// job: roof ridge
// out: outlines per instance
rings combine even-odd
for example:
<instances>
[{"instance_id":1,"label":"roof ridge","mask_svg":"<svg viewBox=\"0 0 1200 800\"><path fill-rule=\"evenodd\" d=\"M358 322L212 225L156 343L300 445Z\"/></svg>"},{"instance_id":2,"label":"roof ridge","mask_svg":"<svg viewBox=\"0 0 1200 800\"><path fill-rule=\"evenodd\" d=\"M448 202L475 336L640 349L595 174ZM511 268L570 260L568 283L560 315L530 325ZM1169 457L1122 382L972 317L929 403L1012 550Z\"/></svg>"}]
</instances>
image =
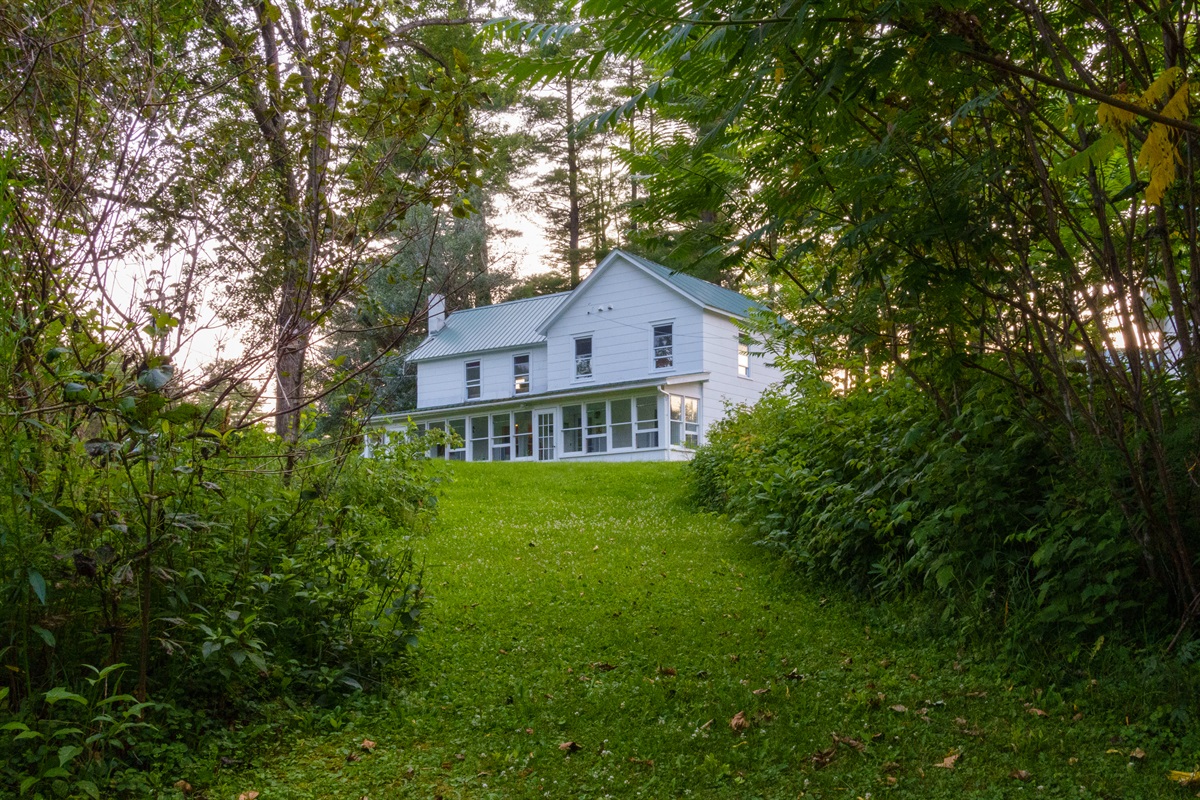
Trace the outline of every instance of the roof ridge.
<instances>
[{"instance_id":1,"label":"roof ridge","mask_svg":"<svg viewBox=\"0 0 1200 800\"><path fill-rule=\"evenodd\" d=\"M493 303L481 306L475 306L459 309L447 313L447 315L483 310L494 308L501 306L510 306L515 304L537 300L543 300L564 295L570 294L571 290L560 292L556 292L551 294L541 295L525 298L520 298L513 300L507 300L497 303Z\"/></svg>"}]
</instances>

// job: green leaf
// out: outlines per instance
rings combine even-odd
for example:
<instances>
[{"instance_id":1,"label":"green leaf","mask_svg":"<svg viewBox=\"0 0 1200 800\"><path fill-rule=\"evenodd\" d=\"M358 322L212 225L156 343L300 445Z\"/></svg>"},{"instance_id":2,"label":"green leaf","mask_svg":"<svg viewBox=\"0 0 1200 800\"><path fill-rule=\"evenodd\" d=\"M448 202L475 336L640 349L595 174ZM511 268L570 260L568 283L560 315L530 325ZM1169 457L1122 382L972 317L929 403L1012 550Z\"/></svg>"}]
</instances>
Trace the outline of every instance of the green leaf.
<instances>
[{"instance_id":1,"label":"green leaf","mask_svg":"<svg viewBox=\"0 0 1200 800\"><path fill-rule=\"evenodd\" d=\"M173 368L169 365L144 370L138 377L137 382L139 386L148 391L155 392L161 389L170 381L173 376Z\"/></svg>"},{"instance_id":2,"label":"green leaf","mask_svg":"<svg viewBox=\"0 0 1200 800\"><path fill-rule=\"evenodd\" d=\"M38 782L39 778L35 776L29 776L22 780L19 787L19 793L24 794Z\"/></svg>"},{"instance_id":3,"label":"green leaf","mask_svg":"<svg viewBox=\"0 0 1200 800\"><path fill-rule=\"evenodd\" d=\"M82 791L95 800L99 800L100 796L99 790L95 783L87 780L80 780L75 783L75 786Z\"/></svg>"},{"instance_id":4,"label":"green leaf","mask_svg":"<svg viewBox=\"0 0 1200 800\"><path fill-rule=\"evenodd\" d=\"M72 692L62 687L55 687L44 694L47 703L53 704L63 700L70 700L86 706L88 701L82 696Z\"/></svg>"},{"instance_id":5,"label":"green leaf","mask_svg":"<svg viewBox=\"0 0 1200 800\"><path fill-rule=\"evenodd\" d=\"M950 565L944 565L937 570L936 575L936 579L939 589L945 589L954 581L954 568Z\"/></svg>"},{"instance_id":6,"label":"green leaf","mask_svg":"<svg viewBox=\"0 0 1200 800\"><path fill-rule=\"evenodd\" d=\"M49 647L56 647L56 640L52 632L37 625L31 625L31 629L38 634Z\"/></svg>"},{"instance_id":7,"label":"green leaf","mask_svg":"<svg viewBox=\"0 0 1200 800\"><path fill-rule=\"evenodd\" d=\"M90 398L90 391L85 384L74 382L67 382L63 388L63 398L65 402L87 402Z\"/></svg>"},{"instance_id":8,"label":"green leaf","mask_svg":"<svg viewBox=\"0 0 1200 800\"><path fill-rule=\"evenodd\" d=\"M29 730L28 726L21 722L13 721L0 726L0 731L27 731Z\"/></svg>"},{"instance_id":9,"label":"green leaf","mask_svg":"<svg viewBox=\"0 0 1200 800\"><path fill-rule=\"evenodd\" d=\"M198 405L191 403L181 403L161 413L161 418L165 419L174 424L182 424L198 418L204 414L203 409Z\"/></svg>"},{"instance_id":10,"label":"green leaf","mask_svg":"<svg viewBox=\"0 0 1200 800\"><path fill-rule=\"evenodd\" d=\"M76 745L65 745L58 750L59 767L63 767L77 756L83 752L83 748Z\"/></svg>"},{"instance_id":11,"label":"green leaf","mask_svg":"<svg viewBox=\"0 0 1200 800\"><path fill-rule=\"evenodd\" d=\"M1060 162L1054 166L1054 172L1065 177L1075 177L1086 171L1090 165L1099 165L1124 140L1115 132L1111 132L1098 139L1088 147L1076 154Z\"/></svg>"},{"instance_id":12,"label":"green leaf","mask_svg":"<svg viewBox=\"0 0 1200 800\"><path fill-rule=\"evenodd\" d=\"M46 584L45 580L38 570L32 567L28 568L28 577L29 583L42 605L46 605Z\"/></svg>"}]
</instances>

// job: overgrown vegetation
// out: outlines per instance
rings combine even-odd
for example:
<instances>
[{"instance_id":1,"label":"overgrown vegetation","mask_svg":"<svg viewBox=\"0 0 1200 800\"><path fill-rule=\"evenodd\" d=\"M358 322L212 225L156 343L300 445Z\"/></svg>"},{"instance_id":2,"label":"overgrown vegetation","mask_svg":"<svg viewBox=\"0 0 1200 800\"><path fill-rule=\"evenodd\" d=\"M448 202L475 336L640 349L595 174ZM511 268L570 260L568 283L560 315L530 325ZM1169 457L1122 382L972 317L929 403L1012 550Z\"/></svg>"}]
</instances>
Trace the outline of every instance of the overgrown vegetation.
<instances>
[{"instance_id":1,"label":"overgrown vegetation","mask_svg":"<svg viewBox=\"0 0 1200 800\"><path fill-rule=\"evenodd\" d=\"M778 331L788 353L813 359L825 376L854 384L882 376L906 379L940 414L928 440L945 459L954 452L939 436L963 437L968 451L988 461L1030 464L1038 476L1017 493L1045 499L1044 513L1023 508L1012 521L1018 531L1044 524L1053 540L1071 528L1063 514L1094 520L1106 531L1122 525L1139 552L1135 558L1093 551L1094 568L1117 559L1116 585L1136 563L1185 626L1200 613L1197 518L1200 486L1190 475L1200 457L1195 433L1200 417L1200 180L1193 81L1196 21L1188 6L917 1L903 4L838 0L818 5L700 0L683 11L672 0L587 0L582 9L601 45L572 59L529 64L523 70L539 77L566 74L612 56L643 60L647 76L642 93L593 119L604 126L635 113L658 115L657 132L625 156L646 192L633 217L645 225L639 236L684 242L686 230L707 241L709 252L771 293L775 310L789 321ZM1054 547L1012 540L1014 562L1031 549L1067 571L1095 543L1074 535ZM967 568L932 552L916 566L949 587ZM1007 442L985 450L978 439L980 407L1015 426L995 433ZM510 26L541 42L571 36L572 26L529 23ZM889 428L861 419L890 442L869 455L887 460L911 426ZM1042 437L1055 455L1041 459L1022 438ZM842 473L857 495L873 486ZM890 466L866 464L865 474L890 475ZM930 504L954 515L960 504L938 500ZM1108 495L1123 521L1100 511ZM970 469L945 468L975 485Z\"/></svg>"},{"instance_id":2,"label":"overgrown vegetation","mask_svg":"<svg viewBox=\"0 0 1200 800\"><path fill-rule=\"evenodd\" d=\"M1140 660L1111 638L1073 662L1015 671L985 642L960 647L953 627L923 602L869 604L806 580L735 524L694 510L680 464L452 464L435 535L417 542L433 603L411 681L370 710L349 705L322 718L282 710L279 722L294 734L284 743L236 751L238 763L207 783L182 775L213 798L259 791L264 800L317 800L329 797L431 798L637 797L772 798L990 798L1031 796L1055 798L1192 797L1167 781L1167 770L1194 770L1197 750L1196 684L1174 659Z\"/></svg>"},{"instance_id":3,"label":"overgrown vegetation","mask_svg":"<svg viewBox=\"0 0 1200 800\"><path fill-rule=\"evenodd\" d=\"M413 561L410 538L428 528L436 483L414 445L401 445L369 462L356 458L357 439L310 439L300 451L256 426L238 426L227 404L176 395L173 368L159 346L179 322L165 312L150 310L145 328L100 326L94 304L41 265L15 258L8 236L11 206L0 200L0 303L11 312L0 327L0 741L0 793L35 797L144 795L200 735L246 719L267 700L323 704L403 670L425 605L419 567Z\"/></svg>"},{"instance_id":4,"label":"overgrown vegetation","mask_svg":"<svg viewBox=\"0 0 1200 800\"><path fill-rule=\"evenodd\" d=\"M983 379L963 394L959 412L949 419L921 392L903 380L869 382L843 394L814 377L793 393L778 392L750 409L742 409L715 428L691 467L697 496L711 509L727 512L756 531L764 543L783 552L809 577L883 598L926 591L941 599L947 617L987 638L1000 628L1020 658L1031 654L1030 641L1065 644L1072 660L1085 656L1096 640L1124 626L1156 638L1173 633L1162 595L1153 591L1152 566L1145 563L1124 508L1135 505L1130 485L1115 493L1122 472L1117 455L1098 448L1086 451L1065 449L1069 433L1046 419L1037 427L1011 401L1004 387Z\"/></svg>"}]
</instances>

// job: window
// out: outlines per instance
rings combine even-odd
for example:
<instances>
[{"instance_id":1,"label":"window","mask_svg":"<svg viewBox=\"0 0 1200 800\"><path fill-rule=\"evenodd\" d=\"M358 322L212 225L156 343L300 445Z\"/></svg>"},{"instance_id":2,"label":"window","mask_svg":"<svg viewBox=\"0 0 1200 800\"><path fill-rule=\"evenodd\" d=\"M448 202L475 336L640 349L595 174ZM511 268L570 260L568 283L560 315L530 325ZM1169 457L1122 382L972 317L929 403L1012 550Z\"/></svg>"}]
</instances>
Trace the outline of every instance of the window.
<instances>
[{"instance_id":1,"label":"window","mask_svg":"<svg viewBox=\"0 0 1200 800\"><path fill-rule=\"evenodd\" d=\"M487 416L471 417L471 461L488 461L489 443L489 420Z\"/></svg>"},{"instance_id":2,"label":"window","mask_svg":"<svg viewBox=\"0 0 1200 800\"><path fill-rule=\"evenodd\" d=\"M462 461L466 460L466 419L454 419L449 421L449 431L451 435L451 440L449 446L448 456L450 460Z\"/></svg>"},{"instance_id":3,"label":"window","mask_svg":"<svg viewBox=\"0 0 1200 800\"><path fill-rule=\"evenodd\" d=\"M670 440L672 445L683 445L689 447L697 447L699 433L698 410L698 401L694 398L670 395Z\"/></svg>"},{"instance_id":4,"label":"window","mask_svg":"<svg viewBox=\"0 0 1200 800\"><path fill-rule=\"evenodd\" d=\"M432 443L427 453L431 458L445 458L446 454L446 437L443 435L438 436L434 435ZM444 434L445 430L445 422L439 421L433 423L429 423L427 429L427 433L432 433L438 431Z\"/></svg>"},{"instance_id":5,"label":"window","mask_svg":"<svg viewBox=\"0 0 1200 800\"><path fill-rule=\"evenodd\" d=\"M537 414L537 437L538 459L542 461L553 460L555 456L554 433L554 413L550 411L542 411Z\"/></svg>"},{"instance_id":6,"label":"window","mask_svg":"<svg viewBox=\"0 0 1200 800\"><path fill-rule=\"evenodd\" d=\"M564 453L577 453L583 451L582 408L579 404L562 407L562 423L563 449Z\"/></svg>"},{"instance_id":7,"label":"window","mask_svg":"<svg viewBox=\"0 0 1200 800\"><path fill-rule=\"evenodd\" d=\"M737 361L737 373L739 377L750 378L750 356L749 343L746 339L741 339L738 344Z\"/></svg>"},{"instance_id":8,"label":"window","mask_svg":"<svg viewBox=\"0 0 1200 800\"><path fill-rule=\"evenodd\" d=\"M636 398L635 407L637 417L636 426L636 447L640 449L649 448L657 448L659 444L658 421L657 413L658 407L658 400L656 396L644 396Z\"/></svg>"},{"instance_id":9,"label":"window","mask_svg":"<svg viewBox=\"0 0 1200 800\"><path fill-rule=\"evenodd\" d=\"M592 375L592 336L578 337L574 340L575 350L575 378L590 378Z\"/></svg>"},{"instance_id":10,"label":"window","mask_svg":"<svg viewBox=\"0 0 1200 800\"><path fill-rule=\"evenodd\" d=\"M466 399L476 399L481 397L481 361L465 362L465 373Z\"/></svg>"},{"instance_id":11,"label":"window","mask_svg":"<svg viewBox=\"0 0 1200 800\"><path fill-rule=\"evenodd\" d=\"M511 429L509 413L492 415L492 438L491 461L507 461L511 459Z\"/></svg>"},{"instance_id":12,"label":"window","mask_svg":"<svg viewBox=\"0 0 1200 800\"><path fill-rule=\"evenodd\" d=\"M530 391L530 356L526 354L513 356L514 392L515 395L525 394Z\"/></svg>"},{"instance_id":13,"label":"window","mask_svg":"<svg viewBox=\"0 0 1200 800\"><path fill-rule=\"evenodd\" d=\"M514 458L529 458L534 455L533 446L533 424L532 411L519 411L514 413Z\"/></svg>"},{"instance_id":14,"label":"window","mask_svg":"<svg viewBox=\"0 0 1200 800\"><path fill-rule=\"evenodd\" d=\"M667 369L673 367L673 323L668 323L653 325L652 347L653 351L653 369Z\"/></svg>"},{"instance_id":15,"label":"window","mask_svg":"<svg viewBox=\"0 0 1200 800\"><path fill-rule=\"evenodd\" d=\"M610 406L611 438L611 445L613 449L629 448L633 447L633 425L631 411L632 402L629 398L611 401Z\"/></svg>"},{"instance_id":16,"label":"window","mask_svg":"<svg viewBox=\"0 0 1200 800\"><path fill-rule=\"evenodd\" d=\"M602 453L607 451L607 422L606 403L602 401L594 403L589 403L586 408L586 453Z\"/></svg>"}]
</instances>

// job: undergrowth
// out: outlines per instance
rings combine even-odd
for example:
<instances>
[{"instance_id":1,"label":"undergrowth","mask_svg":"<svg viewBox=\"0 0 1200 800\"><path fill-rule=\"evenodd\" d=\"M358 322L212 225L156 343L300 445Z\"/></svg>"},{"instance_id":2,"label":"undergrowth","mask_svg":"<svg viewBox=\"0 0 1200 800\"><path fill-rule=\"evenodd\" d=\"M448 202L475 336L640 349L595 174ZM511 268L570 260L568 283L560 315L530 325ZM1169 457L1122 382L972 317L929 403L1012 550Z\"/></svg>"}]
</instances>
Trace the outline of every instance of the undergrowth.
<instances>
[{"instance_id":1,"label":"undergrowth","mask_svg":"<svg viewBox=\"0 0 1200 800\"><path fill-rule=\"evenodd\" d=\"M1196 706L1195 677L1164 658L1157 666L1117 639L1092 644L1076 662L1055 669L1009 668L986 643L963 643L934 601L918 596L869 605L850 592L799 576L788 560L753 544L753 536L715 515L697 513L689 501L684 468L666 464L507 464L448 464L453 481L446 490L436 534L416 544L434 602L410 680L396 684L371 707L341 708L327 729L315 718L276 746L242 749L237 763L203 779L207 797L233 798L257 790L264 800L337 797L496 798L704 797L708 798L1013 797L1091 798L1192 796L1167 780L1167 770L1195 768L1200 740L1183 716Z\"/></svg>"}]
</instances>

